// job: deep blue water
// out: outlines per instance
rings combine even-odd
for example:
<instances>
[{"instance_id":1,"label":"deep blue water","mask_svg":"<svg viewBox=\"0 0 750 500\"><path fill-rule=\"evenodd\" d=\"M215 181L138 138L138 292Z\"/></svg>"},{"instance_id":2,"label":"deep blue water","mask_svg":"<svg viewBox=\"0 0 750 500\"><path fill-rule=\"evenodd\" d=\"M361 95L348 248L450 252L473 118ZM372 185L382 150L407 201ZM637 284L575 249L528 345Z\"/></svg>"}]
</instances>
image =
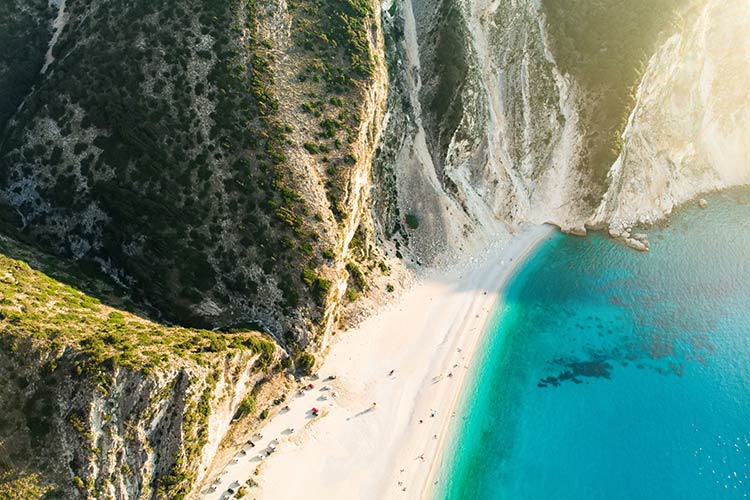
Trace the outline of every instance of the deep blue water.
<instances>
[{"instance_id":1,"label":"deep blue water","mask_svg":"<svg viewBox=\"0 0 750 500\"><path fill-rule=\"evenodd\" d=\"M651 253L637 253L596 234L585 238L557 235L540 247L511 281L493 319L467 385L464 403L453 425L452 443L444 454L436 497L445 500L542 500L694 500L750 498L750 196L738 190L710 198L709 209L687 208L672 217L671 225L649 229Z\"/></svg>"}]
</instances>

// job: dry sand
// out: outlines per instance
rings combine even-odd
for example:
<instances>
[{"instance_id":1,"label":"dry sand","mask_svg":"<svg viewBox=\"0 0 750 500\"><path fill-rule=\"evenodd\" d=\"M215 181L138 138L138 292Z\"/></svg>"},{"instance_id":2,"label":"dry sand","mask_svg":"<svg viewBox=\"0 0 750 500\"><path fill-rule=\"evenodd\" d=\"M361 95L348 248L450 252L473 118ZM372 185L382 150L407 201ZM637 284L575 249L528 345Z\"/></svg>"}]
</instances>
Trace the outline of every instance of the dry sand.
<instances>
[{"instance_id":1,"label":"dry sand","mask_svg":"<svg viewBox=\"0 0 750 500\"><path fill-rule=\"evenodd\" d=\"M455 414L464 380L487 320L508 278L534 247L551 234L552 228L544 226L525 229L500 249L452 269L427 273L395 303L341 336L330 351L311 390L288 400L289 409L270 420L261 430L263 437L253 449L245 445L246 455L238 454L236 463L228 464L216 491L203 497L213 499L226 498L225 491L252 477L260 486L249 490L246 498L271 500L302 499L406 499L429 498L434 484L441 452ZM279 438L277 451L261 462L257 455L275 438ZM320 417L311 417L311 407L321 409ZM335 373L336 380L324 380ZM252 474L260 464L259 475Z\"/></svg>"}]
</instances>

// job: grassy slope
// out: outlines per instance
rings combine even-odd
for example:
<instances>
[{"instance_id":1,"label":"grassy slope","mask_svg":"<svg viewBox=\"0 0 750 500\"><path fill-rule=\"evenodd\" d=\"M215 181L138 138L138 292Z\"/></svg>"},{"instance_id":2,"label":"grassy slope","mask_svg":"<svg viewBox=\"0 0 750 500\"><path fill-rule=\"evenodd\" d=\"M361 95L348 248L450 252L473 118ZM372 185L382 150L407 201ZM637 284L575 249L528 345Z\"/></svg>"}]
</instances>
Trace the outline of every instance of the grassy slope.
<instances>
[{"instance_id":1,"label":"grassy slope","mask_svg":"<svg viewBox=\"0 0 750 500\"><path fill-rule=\"evenodd\" d=\"M104 304L100 300L54 278L24 261L11 258L8 254L21 256L58 276L75 282L76 278L68 272L50 269L50 258L35 258L35 253L3 237L0 241L0 335L5 345L12 349L15 342L30 340L39 350L56 350L69 347L81 352L81 368L97 372L119 367L145 371L172 363L177 359L190 358L199 363L204 362L206 353L218 353L234 349L249 349L266 355L265 359L269 359L276 348L272 341L255 332L223 333L159 324L132 313L119 310ZM100 285L100 291L115 292L112 288Z\"/></svg>"}]
</instances>

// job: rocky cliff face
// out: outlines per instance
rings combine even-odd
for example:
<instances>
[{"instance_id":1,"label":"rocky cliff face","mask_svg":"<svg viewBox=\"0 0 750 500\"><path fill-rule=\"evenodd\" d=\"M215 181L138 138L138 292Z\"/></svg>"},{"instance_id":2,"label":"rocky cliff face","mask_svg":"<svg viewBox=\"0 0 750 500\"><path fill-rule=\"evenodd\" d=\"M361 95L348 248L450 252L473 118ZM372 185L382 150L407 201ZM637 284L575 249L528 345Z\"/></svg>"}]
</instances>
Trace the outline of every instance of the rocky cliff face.
<instances>
[{"instance_id":1,"label":"rocky cliff face","mask_svg":"<svg viewBox=\"0 0 750 500\"><path fill-rule=\"evenodd\" d=\"M7 230L59 255L95 264L169 321L210 327L256 322L270 330L283 345L302 346L330 330L347 287L362 291L362 275L374 269L377 256L368 249L372 231L367 202L371 157L378 140L385 95L385 71L382 61L382 38L375 6L364 0L277 2L222 0L210 2L116 2L68 0L57 7L47 59L30 92L4 132L0 148L0 196Z\"/></svg>"},{"instance_id":2,"label":"rocky cliff face","mask_svg":"<svg viewBox=\"0 0 750 500\"><path fill-rule=\"evenodd\" d=\"M588 208L581 201L588 191L581 163L581 130L574 82L559 71L549 46L544 15L534 2L441 1L400 2L384 7L391 63L391 97L380 168L385 178L390 176L391 198L399 210L379 205L387 231L411 238L411 247L421 258L431 262L453 252L496 239L520 221L553 222L565 228L579 226ZM420 221L419 230L409 229L399 218L412 213Z\"/></svg>"},{"instance_id":3,"label":"rocky cliff face","mask_svg":"<svg viewBox=\"0 0 750 500\"><path fill-rule=\"evenodd\" d=\"M697 4L684 18L680 31L668 39L651 59L636 95L636 102L623 137L623 148L609 175L610 187L592 222L608 224L616 234L640 223L651 223L661 219L677 206L704 192L750 183L750 91L747 83L750 77L750 38L746 35L750 21L750 4L741 0L709 0Z\"/></svg>"},{"instance_id":4,"label":"rocky cliff face","mask_svg":"<svg viewBox=\"0 0 750 500\"><path fill-rule=\"evenodd\" d=\"M10 1L0 6L0 38L7 49L0 56L0 230L33 246L33 250L0 237L0 468L6 455L35 474L7 479L0 469L0 495L33 490L68 498L183 498L200 480L238 408L259 380L275 370L312 369L316 360L308 354L325 349L347 303L391 289L386 253L407 263L441 264L492 244L525 223L551 222L569 231L582 231L585 223L620 233L641 222L653 222L700 192L750 182L748 66L750 7L741 0L695 0L677 28L670 21L690 0L590 0L583 9L576 0L409 0L379 4L365 0L270 0L154 1L61 0L55 3ZM275 341L254 332L230 330L241 325L263 327ZM184 326L220 327L220 331L193 330ZM55 272L75 264L76 273Z\"/></svg>"},{"instance_id":5,"label":"rocky cliff face","mask_svg":"<svg viewBox=\"0 0 750 500\"><path fill-rule=\"evenodd\" d=\"M98 498L121 499L146 498L183 498L202 477L230 423L237 407L259 377L249 370L256 356L237 355L219 359L212 367L189 363L145 375L137 370L117 369L108 374L104 380L78 375L77 361L81 354L69 349L55 353L40 353L24 342L11 344L6 341L0 363L2 375L7 382L2 389L3 424L7 427L29 428L30 432L3 433L3 441L9 460L43 472L42 479L59 498ZM28 453L35 455L28 461Z\"/></svg>"},{"instance_id":6,"label":"rocky cliff face","mask_svg":"<svg viewBox=\"0 0 750 500\"><path fill-rule=\"evenodd\" d=\"M128 312L103 303L112 301L117 288L98 281L78 277L78 269L5 238L0 238L0 389L0 460L0 492L9 498L27 498L28 488L20 490L8 484L6 473L13 477L34 470L39 487L49 491L49 498L84 498L117 499L184 498L206 471L241 402L253 392L257 383L279 368L280 352L270 337L251 331L220 333L160 325L142 318L139 311Z\"/></svg>"},{"instance_id":7,"label":"rocky cliff face","mask_svg":"<svg viewBox=\"0 0 750 500\"><path fill-rule=\"evenodd\" d=\"M391 91L382 147L376 162L376 183L385 195L374 204L384 232L424 261L437 263L498 238L518 224L549 222L571 232L585 232L584 226L612 229L612 235L628 235L635 225L654 222L669 214L673 207L704 192L749 182L747 145L748 99L744 83L750 61L744 31L748 25L748 3L730 0L701 1L671 0L618 2L597 0L583 9L571 2L425 0L383 5ZM630 241L635 247L647 249L647 242Z\"/></svg>"}]
</instances>

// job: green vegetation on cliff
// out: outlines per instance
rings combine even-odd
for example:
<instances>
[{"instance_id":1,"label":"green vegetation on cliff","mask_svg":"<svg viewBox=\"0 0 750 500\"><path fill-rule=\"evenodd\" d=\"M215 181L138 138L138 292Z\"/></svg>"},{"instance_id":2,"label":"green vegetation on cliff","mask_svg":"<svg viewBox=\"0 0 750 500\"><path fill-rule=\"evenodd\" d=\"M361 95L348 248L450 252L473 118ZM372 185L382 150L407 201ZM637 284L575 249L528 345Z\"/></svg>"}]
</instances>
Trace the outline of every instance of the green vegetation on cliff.
<instances>
[{"instance_id":1,"label":"green vegetation on cliff","mask_svg":"<svg viewBox=\"0 0 750 500\"><path fill-rule=\"evenodd\" d=\"M0 338L6 349L17 350L17 343L33 342L35 349L54 351L70 347L81 353L79 368L81 372L98 373L112 370L118 367L146 371L173 362L177 358L191 358L201 364L206 353L221 353L237 349L246 349L261 355L259 367L268 368L276 348L272 340L254 332L223 333L159 324L105 305L99 300L55 279L34 268L26 262L8 257L7 253L24 252L7 239L0 239Z\"/></svg>"},{"instance_id":2,"label":"green vegetation on cliff","mask_svg":"<svg viewBox=\"0 0 750 500\"><path fill-rule=\"evenodd\" d=\"M67 22L53 50L54 61L14 116L17 124L0 138L0 228L57 255L93 262L126 284L135 300L149 304L168 320L189 326L210 327L259 320L282 341L289 329L296 333L320 322L330 299L325 289L304 283L301 271L311 269L324 278L330 250L340 237L338 224L349 216L352 165L356 164L364 84L372 79L376 63L369 39L374 12L367 0L293 1L281 15L270 3L256 0L156 1L115 2L67 0ZM287 90L290 67L282 65L273 29L280 15L291 23L289 59L303 62L292 96L319 98L312 116L299 103L292 117L280 104L280 90ZM323 176L292 160L304 142ZM330 204L310 193L310 180L319 178ZM297 130L289 121L302 122L305 130Z\"/></svg>"},{"instance_id":3,"label":"green vegetation on cliff","mask_svg":"<svg viewBox=\"0 0 750 500\"><path fill-rule=\"evenodd\" d=\"M39 474L33 473L23 473L17 474L11 471L0 471L0 498L4 499L23 500L35 500L60 498L50 494L55 490L52 486L45 484ZM0 455L6 452L0 446Z\"/></svg>"},{"instance_id":4,"label":"green vegetation on cliff","mask_svg":"<svg viewBox=\"0 0 750 500\"><path fill-rule=\"evenodd\" d=\"M13 183L26 179L35 185L35 194L15 202L28 219L34 239L55 250L80 256L74 246L87 248L84 258L106 258L141 295L172 320L203 323L193 307L208 298L222 305L233 294L254 295L272 267L283 263L294 266L305 255L285 247L282 240L289 236L303 242L310 238L299 223L291 224L282 211L304 216L306 209L284 164L285 129L274 117L279 103L273 94L272 53L257 37L256 3L221 0L182 3L138 1L125 4L72 1L67 2L70 20L54 50L57 61L16 118L20 125L6 138L1 157L12 204ZM79 223L69 228L72 238L62 242L56 227L61 217L70 221L94 217L96 224ZM39 120L49 120L57 130L54 142L43 136L28 142L25 133L37 137ZM50 210L39 212L32 207L37 197L50 205ZM49 171L38 170L41 161Z\"/></svg>"},{"instance_id":5,"label":"green vegetation on cliff","mask_svg":"<svg viewBox=\"0 0 750 500\"><path fill-rule=\"evenodd\" d=\"M53 10L47 0L6 0L0 3L0 61L0 132L4 129L8 121L30 91L32 86L37 80L44 63L50 35L49 23L52 17Z\"/></svg>"}]
</instances>

